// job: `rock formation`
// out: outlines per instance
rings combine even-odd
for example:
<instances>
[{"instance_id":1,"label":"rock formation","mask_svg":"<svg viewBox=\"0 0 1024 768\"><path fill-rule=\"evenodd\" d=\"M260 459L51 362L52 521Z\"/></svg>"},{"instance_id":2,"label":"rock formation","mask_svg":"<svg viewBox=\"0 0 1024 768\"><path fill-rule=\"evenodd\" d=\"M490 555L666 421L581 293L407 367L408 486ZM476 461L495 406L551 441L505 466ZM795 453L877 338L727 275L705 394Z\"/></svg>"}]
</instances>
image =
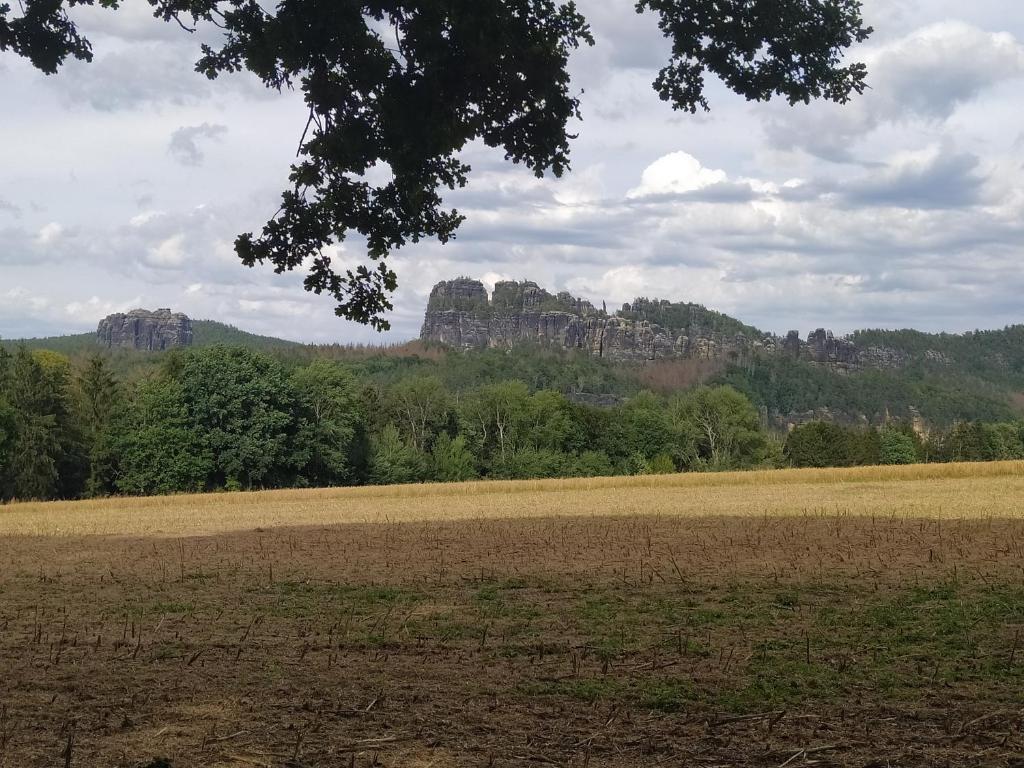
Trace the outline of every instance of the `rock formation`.
<instances>
[{"instance_id":1,"label":"rock formation","mask_svg":"<svg viewBox=\"0 0 1024 768\"><path fill-rule=\"evenodd\" d=\"M154 311L138 309L125 313L112 314L100 321L97 330L97 342L108 348L126 348L149 351L159 351L174 347L186 347L192 344L193 335L191 321L186 315L164 308Z\"/></svg>"},{"instance_id":2,"label":"rock formation","mask_svg":"<svg viewBox=\"0 0 1024 768\"><path fill-rule=\"evenodd\" d=\"M618 361L643 361L668 358L714 360L737 362L758 354L778 355L823 365L840 372L868 367L881 368L898 367L906 362L904 354L895 350L877 347L859 348L849 339L835 337L830 330L816 329L803 341L795 330L782 337L764 333L733 318L695 304L639 299L613 313L597 309L589 302L563 292L553 295L533 282L498 281L491 297L481 282L465 277L438 283L431 292L420 337L463 349L495 347L506 348L529 341L585 350L590 353Z\"/></svg>"}]
</instances>

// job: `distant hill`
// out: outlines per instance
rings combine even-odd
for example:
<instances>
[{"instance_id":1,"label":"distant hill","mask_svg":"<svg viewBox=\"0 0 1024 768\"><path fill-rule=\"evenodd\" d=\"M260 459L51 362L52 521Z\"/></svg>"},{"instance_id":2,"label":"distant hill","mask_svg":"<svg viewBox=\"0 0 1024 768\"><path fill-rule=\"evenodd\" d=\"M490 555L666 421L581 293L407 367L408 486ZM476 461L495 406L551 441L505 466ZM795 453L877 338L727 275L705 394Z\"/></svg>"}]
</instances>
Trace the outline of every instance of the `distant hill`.
<instances>
[{"instance_id":1,"label":"distant hill","mask_svg":"<svg viewBox=\"0 0 1024 768\"><path fill-rule=\"evenodd\" d=\"M533 389L556 389L581 402L618 402L646 389L668 394L703 383L729 384L747 395L773 427L782 428L816 418L855 423L883 423L891 418L939 425L961 420L1007 420L1024 415L1024 325L964 334L935 334L909 330L864 330L842 338L817 330L806 338L774 336L699 305L639 299L612 314L566 294L553 296L531 284L506 284L495 303L476 281L462 280L442 284L432 297L421 340L392 346L312 345L252 333L212 320L192 320L193 347L240 346L270 354L289 368L321 358L338 361L375 387L388 386L411 376L434 376L455 392L496 381L519 379ZM119 376L132 379L151 372L169 353L117 348L105 351L93 333L0 342L10 349L21 343L33 349L50 349L79 362L102 350ZM614 320L617 343L609 342Z\"/></svg>"},{"instance_id":2,"label":"distant hill","mask_svg":"<svg viewBox=\"0 0 1024 768\"><path fill-rule=\"evenodd\" d=\"M247 347L251 349L266 350L301 347L305 345L298 342L251 333L240 329L234 326L210 320L192 320L193 336L193 346L202 347L218 344Z\"/></svg>"},{"instance_id":3,"label":"distant hill","mask_svg":"<svg viewBox=\"0 0 1024 768\"><path fill-rule=\"evenodd\" d=\"M270 350L302 347L302 343L247 332L231 325L211 320L192 320L193 346L204 347L219 344L238 346L265 351ZM95 332L58 336L5 340L0 340L0 345L10 349L22 344L31 349L48 349L72 357L89 355L101 349L97 342Z\"/></svg>"},{"instance_id":4,"label":"distant hill","mask_svg":"<svg viewBox=\"0 0 1024 768\"><path fill-rule=\"evenodd\" d=\"M0 339L0 345L10 351L19 346L23 345L31 349L47 349L69 356L75 356L98 349L95 332L59 336L18 339Z\"/></svg>"},{"instance_id":5,"label":"distant hill","mask_svg":"<svg viewBox=\"0 0 1024 768\"><path fill-rule=\"evenodd\" d=\"M963 334L935 334L909 330L866 330L840 337L822 328L809 331L804 339L795 329L782 336L765 332L702 305L641 297L613 311L565 292L553 294L531 281L499 281L490 293L478 279L463 277L438 282L430 294L420 338L427 342L442 343L473 356L488 350L505 350L516 355L524 345L538 344L615 363L622 369L633 370L640 386L668 392L704 381L730 384L749 396L769 421L780 427L816 418L841 421L883 423L892 418L939 423L976 419L997 420L1019 416L1024 409L1024 325Z\"/></svg>"}]
</instances>

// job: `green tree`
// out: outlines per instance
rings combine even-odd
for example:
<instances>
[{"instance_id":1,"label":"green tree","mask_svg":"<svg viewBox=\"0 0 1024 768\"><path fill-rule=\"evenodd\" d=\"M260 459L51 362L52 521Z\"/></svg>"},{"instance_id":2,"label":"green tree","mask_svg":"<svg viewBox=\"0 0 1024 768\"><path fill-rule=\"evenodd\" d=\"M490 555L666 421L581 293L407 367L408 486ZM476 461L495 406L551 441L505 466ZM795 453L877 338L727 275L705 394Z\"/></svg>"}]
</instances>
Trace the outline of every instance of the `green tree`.
<instances>
[{"instance_id":1,"label":"green tree","mask_svg":"<svg viewBox=\"0 0 1024 768\"><path fill-rule=\"evenodd\" d=\"M508 479L554 478L568 476L571 472L574 457L563 452L526 446L509 452L503 458L498 457L491 467L491 476L495 478Z\"/></svg>"},{"instance_id":2,"label":"green tree","mask_svg":"<svg viewBox=\"0 0 1024 768\"><path fill-rule=\"evenodd\" d=\"M951 427L943 443L943 452L945 460L957 462L983 461L985 452L983 434L978 422L958 422Z\"/></svg>"},{"instance_id":3,"label":"green tree","mask_svg":"<svg viewBox=\"0 0 1024 768\"><path fill-rule=\"evenodd\" d=\"M793 467L836 467L849 466L854 463L851 447L851 443L854 438L850 430L830 422L814 421L794 427L787 436L784 447L784 454Z\"/></svg>"},{"instance_id":4,"label":"green tree","mask_svg":"<svg viewBox=\"0 0 1024 768\"><path fill-rule=\"evenodd\" d=\"M8 498L8 494L12 492L10 480L11 452L16 439L15 424L15 411L0 394L0 501Z\"/></svg>"},{"instance_id":5,"label":"green tree","mask_svg":"<svg viewBox=\"0 0 1024 768\"><path fill-rule=\"evenodd\" d=\"M7 364L6 398L8 409L12 412L7 467L5 497L40 499L77 497L82 491L87 470L79 426L74 417L69 386L70 366L67 358L52 352L40 351L31 352L22 345Z\"/></svg>"},{"instance_id":6,"label":"green tree","mask_svg":"<svg viewBox=\"0 0 1024 768\"><path fill-rule=\"evenodd\" d=\"M613 427L613 434L618 433L615 438L620 444L619 451L626 456L642 456L646 463L656 455L671 452L676 442L670 415L662 400L652 393L644 391L629 400L619 411L621 422L621 429L617 430Z\"/></svg>"},{"instance_id":7,"label":"green tree","mask_svg":"<svg viewBox=\"0 0 1024 768\"><path fill-rule=\"evenodd\" d=\"M89 495L98 495L110 489L113 477L112 456L108 432L120 395L118 382L104 359L98 355L93 355L87 362L83 370L79 372L77 380L84 440L88 458L89 472L85 492Z\"/></svg>"},{"instance_id":8,"label":"green tree","mask_svg":"<svg viewBox=\"0 0 1024 768\"><path fill-rule=\"evenodd\" d=\"M387 407L393 421L413 447L419 450L426 450L437 434L448 421L449 411L449 396L440 380L433 376L414 376L403 380L391 387L387 392Z\"/></svg>"},{"instance_id":9,"label":"green tree","mask_svg":"<svg viewBox=\"0 0 1024 768\"><path fill-rule=\"evenodd\" d=\"M295 452L295 435L298 425L296 396L280 364L268 356L245 349L215 346L193 351L184 357L178 377L191 425L214 463L213 486L231 489L240 488L277 487L291 483L304 458Z\"/></svg>"},{"instance_id":10,"label":"green tree","mask_svg":"<svg viewBox=\"0 0 1024 768\"><path fill-rule=\"evenodd\" d=\"M113 414L119 392L118 382L103 357L96 355L92 355L78 376L78 386L81 397L81 403L83 414L83 425L91 437L103 430Z\"/></svg>"},{"instance_id":11,"label":"green tree","mask_svg":"<svg viewBox=\"0 0 1024 768\"><path fill-rule=\"evenodd\" d=\"M849 445L851 464L861 466L869 466L881 464L881 431L873 426L868 426L852 430L847 437Z\"/></svg>"},{"instance_id":12,"label":"green tree","mask_svg":"<svg viewBox=\"0 0 1024 768\"><path fill-rule=\"evenodd\" d=\"M484 386L466 394L460 402L459 417L462 429L475 453L486 462L503 462L518 449L525 435L524 427L530 393L525 384L519 381L509 381Z\"/></svg>"},{"instance_id":13,"label":"green tree","mask_svg":"<svg viewBox=\"0 0 1024 768\"><path fill-rule=\"evenodd\" d=\"M45 380L44 388L49 409L55 420L57 437L59 445L57 466L58 476L58 498L76 498L82 495L86 485L89 471L88 450L74 391L72 365L70 359L65 355L44 349L32 351L32 356L40 365Z\"/></svg>"},{"instance_id":14,"label":"green tree","mask_svg":"<svg viewBox=\"0 0 1024 768\"><path fill-rule=\"evenodd\" d=\"M295 442L296 463L301 465L300 474L306 483L319 486L342 484L352 481L354 472L353 459L356 443L363 420L355 378L351 373L335 362L318 360L293 372L289 381L296 395L301 415Z\"/></svg>"},{"instance_id":15,"label":"green tree","mask_svg":"<svg viewBox=\"0 0 1024 768\"><path fill-rule=\"evenodd\" d=\"M111 431L112 453L115 457L114 487L123 494L146 495L201 491L209 488L210 480L215 471L214 458L194 427L181 382L167 378L159 378L144 383L138 388L125 411L115 417Z\"/></svg>"},{"instance_id":16,"label":"green tree","mask_svg":"<svg viewBox=\"0 0 1024 768\"><path fill-rule=\"evenodd\" d=\"M886 427L881 430L880 437L880 463L888 465L905 464L913 464L919 461L917 447L912 436L896 428Z\"/></svg>"},{"instance_id":17,"label":"green tree","mask_svg":"<svg viewBox=\"0 0 1024 768\"><path fill-rule=\"evenodd\" d=\"M449 482L464 481L474 479L478 476L475 459L468 447L465 438L460 435L453 438L446 433L441 433L434 443L430 457L430 479L441 482Z\"/></svg>"},{"instance_id":18,"label":"green tree","mask_svg":"<svg viewBox=\"0 0 1024 768\"><path fill-rule=\"evenodd\" d=\"M666 453L660 453L653 457L649 463L649 469L651 474L670 474L675 473L677 469L671 456Z\"/></svg>"},{"instance_id":19,"label":"green tree","mask_svg":"<svg viewBox=\"0 0 1024 768\"><path fill-rule=\"evenodd\" d=\"M982 425L981 441L984 449L985 460L992 461L1012 460L1024 458L1024 445L1022 445L1020 426L1012 423L1000 422L998 423L989 423Z\"/></svg>"},{"instance_id":20,"label":"green tree","mask_svg":"<svg viewBox=\"0 0 1024 768\"><path fill-rule=\"evenodd\" d=\"M310 111L280 210L258 236L245 232L234 245L244 265L269 261L279 273L308 266L305 289L334 296L339 315L384 328L396 277L385 261L391 251L429 236L449 241L463 218L457 211L445 209L440 191L466 185L470 169L459 155L473 141L502 150L509 161L524 164L535 173L561 176L569 166L570 121L580 118L580 104L567 72L570 53L594 38L573 3L554 0L452 0L411 3L400 0L284 0L273 8L241 0L149 0L155 16L191 29L201 25L222 36L207 35L196 69L210 78L247 68L273 90L299 86ZM709 75L749 100L763 101L779 95L791 104L822 98L842 103L866 88L864 64L845 62L847 49L870 36L858 0L638 0L636 11L657 15L659 28L672 42L672 54L653 86L673 108L692 112L709 107L703 88ZM14 11L9 4L0 5L0 50L23 56L44 72L54 73L68 57L91 61L91 48L67 10L77 4L117 9L118 0L27 0ZM339 273L323 249L355 232L365 240L369 262ZM385 167L387 179L375 185L367 180L367 169Z\"/></svg>"},{"instance_id":21,"label":"green tree","mask_svg":"<svg viewBox=\"0 0 1024 768\"><path fill-rule=\"evenodd\" d=\"M370 480L376 484L399 484L419 482L423 479L425 468L425 456L405 440L398 429L393 424L389 424L377 435L371 439Z\"/></svg>"},{"instance_id":22,"label":"green tree","mask_svg":"<svg viewBox=\"0 0 1024 768\"><path fill-rule=\"evenodd\" d=\"M651 463L649 458L642 453L635 452L627 458L624 464L625 473L629 475L646 475L651 474Z\"/></svg>"},{"instance_id":23,"label":"green tree","mask_svg":"<svg viewBox=\"0 0 1024 768\"><path fill-rule=\"evenodd\" d=\"M759 415L748 399L730 386L700 387L675 399L672 405L673 421L680 433L685 436L685 447L691 454L685 457L693 468L705 468L716 470L750 467L766 461L771 453L766 433L761 428Z\"/></svg>"},{"instance_id":24,"label":"green tree","mask_svg":"<svg viewBox=\"0 0 1024 768\"><path fill-rule=\"evenodd\" d=\"M562 393L550 390L540 390L530 396L526 405L523 428L525 439L532 447L554 451L570 451L581 448L579 431L574 421L574 414L569 402Z\"/></svg>"},{"instance_id":25,"label":"green tree","mask_svg":"<svg viewBox=\"0 0 1024 768\"><path fill-rule=\"evenodd\" d=\"M6 500L11 491L10 472L11 452L15 439L15 412L8 399L8 392L10 384L10 356L4 347L0 346L0 501Z\"/></svg>"},{"instance_id":26,"label":"green tree","mask_svg":"<svg viewBox=\"0 0 1024 768\"><path fill-rule=\"evenodd\" d=\"M615 469L607 454L602 451L591 451L582 452L574 458L571 468L571 475L579 477L591 477L610 476L615 474Z\"/></svg>"}]
</instances>

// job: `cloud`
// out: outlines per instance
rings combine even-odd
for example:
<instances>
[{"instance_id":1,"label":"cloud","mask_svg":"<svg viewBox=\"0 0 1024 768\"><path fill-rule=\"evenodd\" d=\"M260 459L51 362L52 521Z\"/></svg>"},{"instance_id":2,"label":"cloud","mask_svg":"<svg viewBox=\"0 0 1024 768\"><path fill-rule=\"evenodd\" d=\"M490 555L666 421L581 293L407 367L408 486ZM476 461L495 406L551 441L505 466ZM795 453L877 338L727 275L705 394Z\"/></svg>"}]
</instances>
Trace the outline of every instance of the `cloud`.
<instances>
[{"instance_id":1,"label":"cloud","mask_svg":"<svg viewBox=\"0 0 1024 768\"><path fill-rule=\"evenodd\" d=\"M276 91L267 88L254 76L247 73L225 74L212 81L195 70L195 61L200 57L199 42L186 36L173 42L167 41L130 42L120 44L108 52L96 56L92 62L68 61L57 76L44 79L44 83L55 92L66 105L78 107L86 106L101 112L122 112L154 107L179 108L193 106L215 98L223 102L228 95L254 100L274 99L280 97Z\"/></svg>"},{"instance_id":2,"label":"cloud","mask_svg":"<svg viewBox=\"0 0 1024 768\"><path fill-rule=\"evenodd\" d=\"M658 16L654 13L637 14L634 3L619 3L599 2L583 9L585 16L595 31L597 53L607 57L610 66L623 69L656 70L666 65L671 55L671 43L658 31Z\"/></svg>"},{"instance_id":3,"label":"cloud","mask_svg":"<svg viewBox=\"0 0 1024 768\"><path fill-rule=\"evenodd\" d=\"M307 318L315 314L315 309L307 302L303 301L299 298L285 299L251 299L241 298L237 300L238 309L242 312L248 314L256 314L263 318L276 318L288 320L299 318Z\"/></svg>"},{"instance_id":4,"label":"cloud","mask_svg":"<svg viewBox=\"0 0 1024 768\"><path fill-rule=\"evenodd\" d=\"M923 27L885 47L868 62L878 70L878 83L875 87L889 97L884 107L889 116L909 114L936 119L947 119L959 105L974 99L985 89L1003 80L1020 76L1024 71L1024 49L1011 34L1003 32L988 32L963 22L949 21Z\"/></svg>"},{"instance_id":5,"label":"cloud","mask_svg":"<svg viewBox=\"0 0 1024 768\"><path fill-rule=\"evenodd\" d=\"M978 98L986 89L1024 74L1024 49L1013 35L1003 32L989 32L960 21L945 21L925 26L863 54L869 73L869 90L846 105L817 102L806 107L773 109L765 128L769 144L778 149L800 149L827 160L849 162L855 157L854 143L883 126L914 121L930 123L946 121L961 106Z\"/></svg>"},{"instance_id":6,"label":"cloud","mask_svg":"<svg viewBox=\"0 0 1024 768\"><path fill-rule=\"evenodd\" d=\"M682 151L677 151L662 157L644 169L639 186L629 190L626 197L637 198L655 195L676 194L692 192L716 185L723 184L727 181L727 175L721 170L704 168L694 156Z\"/></svg>"},{"instance_id":7,"label":"cloud","mask_svg":"<svg viewBox=\"0 0 1024 768\"><path fill-rule=\"evenodd\" d=\"M45 81L67 104L83 106L106 112L129 110L144 106L165 103L172 105L196 104L211 94L210 80L194 71L195 47L163 43L148 43L134 45L99 56L89 63L70 61L64 66L60 74Z\"/></svg>"},{"instance_id":8,"label":"cloud","mask_svg":"<svg viewBox=\"0 0 1024 768\"><path fill-rule=\"evenodd\" d=\"M889 206L923 209L960 208L979 204L985 180L979 174L979 158L971 153L954 151L948 146L934 145L923 150L904 153L894 158L886 168L847 185L841 194L847 205Z\"/></svg>"},{"instance_id":9,"label":"cloud","mask_svg":"<svg viewBox=\"0 0 1024 768\"><path fill-rule=\"evenodd\" d=\"M21 286L10 289L0 296L0 300L4 305L16 307L35 312L44 310L49 307L51 302L46 297L37 295Z\"/></svg>"},{"instance_id":10,"label":"cloud","mask_svg":"<svg viewBox=\"0 0 1024 768\"><path fill-rule=\"evenodd\" d=\"M0 213L8 213L15 217L15 218L20 217L21 211L20 207L3 198L0 198Z\"/></svg>"},{"instance_id":11,"label":"cloud","mask_svg":"<svg viewBox=\"0 0 1024 768\"><path fill-rule=\"evenodd\" d=\"M168 151L176 161L183 165L195 167L200 166L205 158L200 145L202 140L218 141L229 131L225 125L205 123L194 126L183 126L177 129L172 133L168 146Z\"/></svg>"},{"instance_id":12,"label":"cloud","mask_svg":"<svg viewBox=\"0 0 1024 768\"><path fill-rule=\"evenodd\" d=\"M185 234L179 233L163 240L148 250L145 259L147 265L160 269L174 269L182 267L186 262L187 256L184 246Z\"/></svg>"},{"instance_id":13,"label":"cloud","mask_svg":"<svg viewBox=\"0 0 1024 768\"><path fill-rule=\"evenodd\" d=\"M115 9L79 5L69 10L80 30L93 42L95 48L101 48L110 42L144 42L163 41L180 42L187 40L197 47L199 42L212 42L221 34L211 25L202 25L195 34L187 32L173 21L167 22L155 17L153 8L147 3L122 3Z\"/></svg>"},{"instance_id":14,"label":"cloud","mask_svg":"<svg viewBox=\"0 0 1024 768\"><path fill-rule=\"evenodd\" d=\"M56 222L50 222L42 227L38 232L36 236L36 242L42 246L48 246L53 244L60 240L64 233L64 229L62 225Z\"/></svg>"},{"instance_id":15,"label":"cloud","mask_svg":"<svg viewBox=\"0 0 1024 768\"><path fill-rule=\"evenodd\" d=\"M93 296L83 301L74 301L66 303L63 307L64 316L76 324L87 325L95 323L100 319L115 313L123 313L140 306L143 300L141 296L136 296L128 300L119 302L102 299L98 296Z\"/></svg>"}]
</instances>

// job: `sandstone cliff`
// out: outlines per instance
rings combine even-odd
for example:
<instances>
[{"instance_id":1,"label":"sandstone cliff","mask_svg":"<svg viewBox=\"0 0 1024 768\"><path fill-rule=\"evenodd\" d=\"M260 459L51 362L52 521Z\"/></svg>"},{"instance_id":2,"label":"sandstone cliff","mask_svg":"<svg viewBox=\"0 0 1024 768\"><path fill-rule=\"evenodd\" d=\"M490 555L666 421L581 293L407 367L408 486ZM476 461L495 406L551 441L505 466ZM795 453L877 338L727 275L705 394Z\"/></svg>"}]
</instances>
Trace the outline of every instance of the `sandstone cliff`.
<instances>
[{"instance_id":1,"label":"sandstone cliff","mask_svg":"<svg viewBox=\"0 0 1024 768\"><path fill-rule=\"evenodd\" d=\"M193 335L191 320L184 314L174 313L169 309L159 309L155 311L137 309L126 313L113 314L100 321L97 330L97 343L110 348L127 348L149 351L159 351L174 347L186 347L192 344Z\"/></svg>"},{"instance_id":2,"label":"sandstone cliff","mask_svg":"<svg viewBox=\"0 0 1024 768\"><path fill-rule=\"evenodd\" d=\"M578 349L617 361L641 361L670 358L714 360L737 362L758 354L780 355L824 365L838 371L872 367L877 368L898 367L907 362L902 352L880 347L858 348L853 342L820 328L810 333L805 341L796 330L783 337L764 333L733 318L695 304L639 299L612 313L565 293L552 294L532 282L498 282L491 297L482 283L467 277L438 283L431 292L420 337L463 349L494 347L507 348L522 342L536 342Z\"/></svg>"}]
</instances>

